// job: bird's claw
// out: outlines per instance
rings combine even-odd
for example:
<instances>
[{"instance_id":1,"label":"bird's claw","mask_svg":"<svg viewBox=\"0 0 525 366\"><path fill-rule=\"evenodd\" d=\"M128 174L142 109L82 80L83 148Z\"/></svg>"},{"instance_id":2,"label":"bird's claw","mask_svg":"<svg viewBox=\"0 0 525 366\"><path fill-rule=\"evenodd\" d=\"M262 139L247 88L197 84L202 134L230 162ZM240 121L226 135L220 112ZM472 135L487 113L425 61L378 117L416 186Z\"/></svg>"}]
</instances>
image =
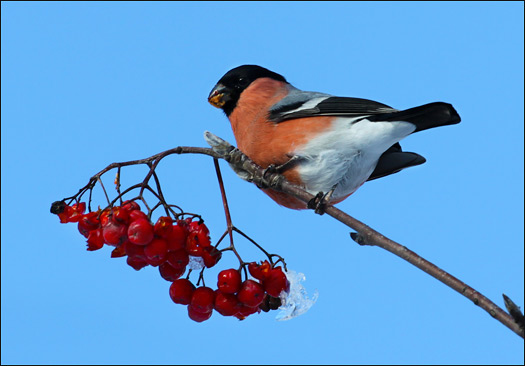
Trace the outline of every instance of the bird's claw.
<instances>
[{"instance_id":1,"label":"bird's claw","mask_svg":"<svg viewBox=\"0 0 525 366\"><path fill-rule=\"evenodd\" d=\"M325 207L328 202L325 200L327 194L322 193L324 192L319 192L318 194L307 203L307 208L312 209L313 209L316 214L323 215L325 212Z\"/></svg>"},{"instance_id":2,"label":"bird's claw","mask_svg":"<svg viewBox=\"0 0 525 366\"><path fill-rule=\"evenodd\" d=\"M334 192L337 185L335 185L326 193L320 192L312 199L307 203L307 208L312 209L314 209L315 214L323 215L325 212L326 206L330 204L330 202L333 192Z\"/></svg>"},{"instance_id":3,"label":"bird's claw","mask_svg":"<svg viewBox=\"0 0 525 366\"><path fill-rule=\"evenodd\" d=\"M269 175L270 175L274 173L278 173L278 170L276 165L274 164L270 164L268 167L263 170L262 177L263 180L266 180L268 174Z\"/></svg>"},{"instance_id":4,"label":"bird's claw","mask_svg":"<svg viewBox=\"0 0 525 366\"><path fill-rule=\"evenodd\" d=\"M295 155L290 157L290 159L284 163L280 165L271 164L266 167L263 171L262 175L261 184L258 184L259 188L266 188L271 187L274 183L275 177L272 178L272 175L276 174L280 175L286 171L294 167L297 162L299 162L302 158Z\"/></svg>"}]
</instances>

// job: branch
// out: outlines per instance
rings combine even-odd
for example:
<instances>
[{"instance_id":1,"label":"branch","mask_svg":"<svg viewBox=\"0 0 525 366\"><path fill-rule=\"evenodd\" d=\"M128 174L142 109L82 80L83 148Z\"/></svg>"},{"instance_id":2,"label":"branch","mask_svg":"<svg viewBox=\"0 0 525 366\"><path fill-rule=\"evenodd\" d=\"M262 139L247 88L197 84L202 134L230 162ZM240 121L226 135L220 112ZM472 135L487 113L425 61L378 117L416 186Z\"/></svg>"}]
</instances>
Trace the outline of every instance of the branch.
<instances>
[{"instance_id":1,"label":"branch","mask_svg":"<svg viewBox=\"0 0 525 366\"><path fill-rule=\"evenodd\" d=\"M113 169L117 169L117 188L120 174L120 168L126 166L144 164L148 166L150 170L143 182L119 193L118 200L125 193L132 189L141 188L141 192L138 198L142 197L142 192L145 188L155 194L148 184L149 179L153 177L159 190L158 199L163 201L158 179L155 172L155 168L163 158L175 154L201 154L213 157L218 176L226 212L228 228L221 240L226 234L230 234L230 242L233 231L237 232L254 242L232 224L227 207L222 179L216 159L222 159L228 162L230 166L241 178L254 183L259 187L268 188L285 193L307 203L311 202L315 197L300 187L292 184L276 171L269 171L258 166L239 150L227 142L209 132L205 132L205 139L212 148L192 147L186 147L180 146L154 155L145 159L110 164L98 173L91 177L87 185L80 189L78 193L61 201L54 202L51 208L52 213L59 214L67 201L71 202L75 200L79 202L81 197L89 190L89 202L93 188L103 174ZM361 245L367 245L380 247L407 261L440 281L469 299L489 313L489 314L524 339L524 320L523 315L519 309L509 298L504 295L505 304L510 314L505 311L479 292L404 246L384 236L370 227L333 206L326 203L323 207L323 212L358 232L350 234L352 239ZM265 252L271 261L272 255ZM165 208L171 210L171 205Z\"/></svg>"},{"instance_id":2,"label":"branch","mask_svg":"<svg viewBox=\"0 0 525 366\"><path fill-rule=\"evenodd\" d=\"M503 298L504 298L504 302L507 309L514 320L519 326L523 332L525 326L525 317L518 306L509 298L504 294L502 294Z\"/></svg>"},{"instance_id":3,"label":"branch","mask_svg":"<svg viewBox=\"0 0 525 366\"><path fill-rule=\"evenodd\" d=\"M378 246L409 262L469 299L522 338L524 337L523 320L516 319L479 292L404 246L388 238L351 216L331 205L327 204L324 208L324 212L358 232L350 234L353 240L362 245ZM274 172L270 174L252 161L239 150L227 142L209 132L205 132L205 139L219 156L230 164L234 171L247 181L253 182L260 187L267 187L290 195L306 203L310 202L315 197L298 186L289 183L282 175Z\"/></svg>"}]
</instances>

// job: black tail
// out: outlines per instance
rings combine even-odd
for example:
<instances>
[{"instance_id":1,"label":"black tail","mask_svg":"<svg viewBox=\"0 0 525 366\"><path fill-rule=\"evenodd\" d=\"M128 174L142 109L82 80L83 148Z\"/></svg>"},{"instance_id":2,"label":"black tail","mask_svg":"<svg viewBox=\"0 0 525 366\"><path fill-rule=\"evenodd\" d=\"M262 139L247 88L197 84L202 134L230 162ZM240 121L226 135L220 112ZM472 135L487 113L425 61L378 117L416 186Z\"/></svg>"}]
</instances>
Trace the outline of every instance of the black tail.
<instances>
[{"instance_id":1,"label":"black tail","mask_svg":"<svg viewBox=\"0 0 525 366\"><path fill-rule=\"evenodd\" d=\"M422 156L418 154L410 152L403 152L399 143L396 143L383 153L379 159L375 169L368 179L368 181L387 176L398 172L406 168L419 165L425 163L426 159Z\"/></svg>"},{"instance_id":2,"label":"black tail","mask_svg":"<svg viewBox=\"0 0 525 366\"><path fill-rule=\"evenodd\" d=\"M416 132L436 127L456 124L460 122L461 118L451 104L440 102L435 102L401 111L374 115L366 118L369 120L378 122L385 121L404 121L412 123L416 126Z\"/></svg>"}]
</instances>

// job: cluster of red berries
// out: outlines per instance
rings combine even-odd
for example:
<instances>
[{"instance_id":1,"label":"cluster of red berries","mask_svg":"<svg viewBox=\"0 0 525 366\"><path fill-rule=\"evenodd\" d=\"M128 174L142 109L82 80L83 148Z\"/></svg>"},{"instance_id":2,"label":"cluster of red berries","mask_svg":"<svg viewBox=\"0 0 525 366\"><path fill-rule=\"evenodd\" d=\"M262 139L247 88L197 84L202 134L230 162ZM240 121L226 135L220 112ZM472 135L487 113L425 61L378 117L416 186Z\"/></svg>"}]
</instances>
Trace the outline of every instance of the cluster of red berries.
<instances>
[{"instance_id":1,"label":"cluster of red berries","mask_svg":"<svg viewBox=\"0 0 525 366\"><path fill-rule=\"evenodd\" d=\"M187 305L189 317L197 322L201 322L210 318L214 310L225 316L234 316L241 320L256 312L274 310L281 306L280 295L282 291L289 291L289 283L281 267L273 267L267 260L258 265L254 262L248 264L248 271L255 280L249 279L242 281L240 272L234 268L221 271L218 276L217 291L205 286L195 287L190 280L180 278L186 271L191 256L201 258L204 266L208 268L213 267L222 258L222 252L212 246L208 229L202 220L194 221L190 218L174 221L170 217L162 216L153 224L135 201L126 201L121 206L85 213L86 204L82 202L70 206L59 200L52 205L51 212L59 216L61 223L78 223L78 231L87 238L87 250L92 251L101 249L105 244L114 247L110 257L127 257L127 262L134 270L139 270L149 265L159 268L160 275L166 280L172 282L169 293L174 303Z\"/></svg>"},{"instance_id":2,"label":"cluster of red berries","mask_svg":"<svg viewBox=\"0 0 525 366\"><path fill-rule=\"evenodd\" d=\"M87 250L92 251L100 249L106 244L115 247L110 257L122 257L127 255L127 263L137 271L149 265L159 268L161 276L168 281L174 281L182 276L185 272L191 256L200 257L207 268L213 267L220 260L222 253L211 245L208 229L202 220L194 221L190 218L174 222L170 217L161 216L154 225L135 201L126 201L121 206L117 206L104 210L95 211L84 214L86 204L82 202L71 206L65 205L58 215L62 223L74 222L78 223L78 231L87 238Z\"/></svg>"},{"instance_id":3,"label":"cluster of red berries","mask_svg":"<svg viewBox=\"0 0 525 366\"><path fill-rule=\"evenodd\" d=\"M266 312L277 309L281 306L280 295L282 291L289 292L289 283L281 267L272 268L268 261L264 261L262 264L250 263L248 269L250 273L257 281L250 279L242 281L241 274L238 270L232 268L221 271L218 275L217 290L213 290L209 287L203 286L196 288L188 279L179 279L173 282L170 288L170 296L174 302L178 304L187 305L188 315L194 321L201 322L210 318L214 310L225 316L234 316L241 320L254 313L258 313L262 310Z\"/></svg>"}]
</instances>

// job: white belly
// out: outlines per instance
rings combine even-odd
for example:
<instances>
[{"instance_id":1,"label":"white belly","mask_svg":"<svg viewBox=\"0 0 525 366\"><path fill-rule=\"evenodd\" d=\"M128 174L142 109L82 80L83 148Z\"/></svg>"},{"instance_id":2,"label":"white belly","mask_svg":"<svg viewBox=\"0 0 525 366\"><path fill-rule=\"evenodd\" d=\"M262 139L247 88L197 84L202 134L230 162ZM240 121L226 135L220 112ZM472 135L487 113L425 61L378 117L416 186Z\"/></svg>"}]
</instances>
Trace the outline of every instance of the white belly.
<instances>
[{"instance_id":1,"label":"white belly","mask_svg":"<svg viewBox=\"0 0 525 366\"><path fill-rule=\"evenodd\" d=\"M332 197L335 199L347 196L359 188L369 177L375 168L382 153L395 143L407 136L415 130L415 126L407 122L371 122L365 119L355 122L357 118L340 117L335 120L331 130L319 136L294 153L304 159L300 164L298 170L302 180L305 184L307 192L314 194L321 192L327 192L337 185Z\"/></svg>"}]
</instances>

